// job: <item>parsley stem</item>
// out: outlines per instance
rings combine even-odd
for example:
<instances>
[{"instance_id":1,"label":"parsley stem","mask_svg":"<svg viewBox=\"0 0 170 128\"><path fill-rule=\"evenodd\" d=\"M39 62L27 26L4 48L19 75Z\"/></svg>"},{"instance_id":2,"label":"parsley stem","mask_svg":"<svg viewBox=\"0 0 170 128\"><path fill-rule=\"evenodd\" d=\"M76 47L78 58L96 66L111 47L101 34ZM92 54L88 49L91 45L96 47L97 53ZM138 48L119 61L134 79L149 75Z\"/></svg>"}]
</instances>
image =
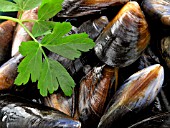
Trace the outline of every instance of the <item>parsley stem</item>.
<instances>
[{"instance_id":1,"label":"parsley stem","mask_svg":"<svg viewBox=\"0 0 170 128\"><path fill-rule=\"evenodd\" d=\"M18 23L24 28L24 29L31 37L35 42L38 42L36 38L35 40L35 38L32 34L20 20L19 21Z\"/></svg>"},{"instance_id":2,"label":"parsley stem","mask_svg":"<svg viewBox=\"0 0 170 128\"><path fill-rule=\"evenodd\" d=\"M0 19L7 20L11 20L15 22L19 22L19 19L7 16L0 16Z\"/></svg>"},{"instance_id":3,"label":"parsley stem","mask_svg":"<svg viewBox=\"0 0 170 128\"><path fill-rule=\"evenodd\" d=\"M21 20L21 22L37 22L37 20L24 19L25 20Z\"/></svg>"},{"instance_id":4,"label":"parsley stem","mask_svg":"<svg viewBox=\"0 0 170 128\"><path fill-rule=\"evenodd\" d=\"M31 37L35 42L38 42L33 35L22 22L25 22L27 20L22 20L15 18L7 16L0 16L0 19L9 20L19 23L24 29Z\"/></svg>"},{"instance_id":5,"label":"parsley stem","mask_svg":"<svg viewBox=\"0 0 170 128\"><path fill-rule=\"evenodd\" d=\"M48 58L45 53L43 49L41 44L39 43L40 48L46 60L48 60Z\"/></svg>"}]
</instances>

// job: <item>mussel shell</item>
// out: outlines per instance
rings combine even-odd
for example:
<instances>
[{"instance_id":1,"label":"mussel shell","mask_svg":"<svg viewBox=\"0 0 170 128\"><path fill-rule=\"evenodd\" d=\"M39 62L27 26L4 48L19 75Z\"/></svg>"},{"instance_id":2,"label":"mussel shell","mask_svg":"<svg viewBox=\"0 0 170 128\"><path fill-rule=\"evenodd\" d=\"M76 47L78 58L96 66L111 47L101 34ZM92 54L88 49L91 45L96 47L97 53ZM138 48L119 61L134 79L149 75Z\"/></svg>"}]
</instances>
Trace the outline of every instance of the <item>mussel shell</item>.
<instances>
[{"instance_id":1,"label":"mussel shell","mask_svg":"<svg viewBox=\"0 0 170 128\"><path fill-rule=\"evenodd\" d=\"M170 1L166 0L143 0L142 5L143 8L146 13L154 19L158 19L164 24L170 26Z\"/></svg>"},{"instance_id":2,"label":"mussel shell","mask_svg":"<svg viewBox=\"0 0 170 128\"><path fill-rule=\"evenodd\" d=\"M54 128L58 127L71 128L79 128L81 127L81 123L78 121L74 120L68 116L61 112L53 109L49 107L45 106L26 100L26 99L11 95L3 95L5 96L0 96L0 127L7 128L5 127L12 128Z\"/></svg>"},{"instance_id":3,"label":"mussel shell","mask_svg":"<svg viewBox=\"0 0 170 128\"><path fill-rule=\"evenodd\" d=\"M166 63L169 69L170 67L170 36L166 37L164 37L161 41L161 54Z\"/></svg>"},{"instance_id":4,"label":"mussel shell","mask_svg":"<svg viewBox=\"0 0 170 128\"><path fill-rule=\"evenodd\" d=\"M134 2L129 2L125 5L124 6L117 15L106 27L100 35L96 40L96 45L94 49L95 49L96 54L99 58L101 60L105 63L111 66L116 67L123 67L127 66L131 64L139 58L142 52L147 46L149 42L150 38L150 34L148 29L148 25L142 12L137 2L133 1Z\"/></svg>"},{"instance_id":5,"label":"mussel shell","mask_svg":"<svg viewBox=\"0 0 170 128\"><path fill-rule=\"evenodd\" d=\"M12 58L5 63L0 67L0 90L8 89L12 87L14 83L14 81L17 76L17 71L18 63L20 63L20 62L23 57L21 54L18 55Z\"/></svg>"},{"instance_id":6,"label":"mussel shell","mask_svg":"<svg viewBox=\"0 0 170 128\"><path fill-rule=\"evenodd\" d=\"M157 115L147 118L136 123L128 127L129 128L169 128L170 126L170 112L164 112L166 113L161 113Z\"/></svg>"},{"instance_id":7,"label":"mussel shell","mask_svg":"<svg viewBox=\"0 0 170 128\"><path fill-rule=\"evenodd\" d=\"M162 66L158 64L156 64L139 71L131 76L126 80L124 85L117 91L108 105L105 113L102 117L98 126L98 128L111 127L111 124L115 121L119 119L127 113L134 110L138 111L143 108L144 108L150 104L154 100L162 86L164 79L164 70Z\"/></svg>"},{"instance_id":8,"label":"mussel shell","mask_svg":"<svg viewBox=\"0 0 170 128\"><path fill-rule=\"evenodd\" d=\"M78 29L78 33L86 32L89 36L89 38L93 39L94 40L98 37L101 32L108 23L109 22L106 16L101 16L100 18L93 20L89 20L83 23Z\"/></svg>"},{"instance_id":9,"label":"mussel shell","mask_svg":"<svg viewBox=\"0 0 170 128\"><path fill-rule=\"evenodd\" d=\"M86 15L91 14L96 12L100 12L101 10L105 9L109 6L121 5L126 3L130 0L64 0L63 4L62 5L62 11L58 13L58 16L61 17L74 17Z\"/></svg>"},{"instance_id":10,"label":"mussel shell","mask_svg":"<svg viewBox=\"0 0 170 128\"><path fill-rule=\"evenodd\" d=\"M10 58L10 54L12 43L11 43L13 36L13 34L16 23L12 21L4 21L4 22L0 24L0 65L5 61Z\"/></svg>"},{"instance_id":11,"label":"mussel shell","mask_svg":"<svg viewBox=\"0 0 170 128\"><path fill-rule=\"evenodd\" d=\"M78 111L80 116L79 117L82 122L86 127L89 125L92 127L95 127L104 111L105 105L109 90L111 87L113 83L114 75L114 70L112 67L106 66L104 68L102 67L96 67L92 70L82 79L80 83L79 95L78 106L79 104Z\"/></svg>"},{"instance_id":12,"label":"mussel shell","mask_svg":"<svg viewBox=\"0 0 170 128\"><path fill-rule=\"evenodd\" d=\"M56 93L49 95L51 96L45 97L45 105L56 109L62 112L71 117L74 117L75 111L75 93L72 93L74 94L70 97L68 97L61 93L57 92Z\"/></svg>"}]
</instances>

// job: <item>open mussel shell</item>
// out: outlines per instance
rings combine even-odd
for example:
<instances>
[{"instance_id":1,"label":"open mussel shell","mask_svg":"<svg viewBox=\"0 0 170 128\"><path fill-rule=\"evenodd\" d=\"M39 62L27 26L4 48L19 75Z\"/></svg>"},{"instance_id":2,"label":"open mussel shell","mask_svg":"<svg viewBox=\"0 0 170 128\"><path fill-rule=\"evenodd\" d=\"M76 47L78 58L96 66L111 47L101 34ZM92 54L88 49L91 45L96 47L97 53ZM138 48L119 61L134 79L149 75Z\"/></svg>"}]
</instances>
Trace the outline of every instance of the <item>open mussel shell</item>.
<instances>
[{"instance_id":1,"label":"open mussel shell","mask_svg":"<svg viewBox=\"0 0 170 128\"><path fill-rule=\"evenodd\" d=\"M53 109L49 107L45 106L26 100L26 99L11 95L4 95L0 97L0 127L3 128L48 128L79 128L81 127L81 123L79 121L75 120L61 112Z\"/></svg>"},{"instance_id":2,"label":"open mussel shell","mask_svg":"<svg viewBox=\"0 0 170 128\"><path fill-rule=\"evenodd\" d=\"M154 19L158 19L159 20L165 25L166 25L170 26L170 1L166 0L143 0L142 5L143 8L146 13Z\"/></svg>"},{"instance_id":3,"label":"open mussel shell","mask_svg":"<svg viewBox=\"0 0 170 128\"><path fill-rule=\"evenodd\" d=\"M146 107L147 106L154 100L162 86L164 79L164 70L162 66L158 64L156 64L151 66L150 66L140 71L139 71L131 76L126 80L124 85L117 91L108 105L105 113L102 117L98 126L98 128L100 128L111 127L114 122L125 115L127 113L134 110L138 111L141 109Z\"/></svg>"},{"instance_id":4,"label":"open mussel shell","mask_svg":"<svg viewBox=\"0 0 170 128\"><path fill-rule=\"evenodd\" d=\"M166 37L164 37L161 41L161 53L162 57L165 61L169 69L170 67L170 36Z\"/></svg>"},{"instance_id":5,"label":"open mussel shell","mask_svg":"<svg viewBox=\"0 0 170 128\"><path fill-rule=\"evenodd\" d=\"M74 17L81 16L94 13L96 12L100 12L101 10L105 9L109 6L121 5L126 3L130 0L64 0L63 4L62 5L62 11L58 13L58 16L61 17Z\"/></svg>"},{"instance_id":6,"label":"open mussel shell","mask_svg":"<svg viewBox=\"0 0 170 128\"><path fill-rule=\"evenodd\" d=\"M150 34L148 30L148 25L138 3L134 1L133 2L129 2L123 7L112 21L108 24L100 35L96 40L95 52L96 54L99 58L101 60L105 63L111 66L116 67L123 67L127 66L131 64L139 58L142 52L147 46L149 42L150 38Z\"/></svg>"}]
</instances>

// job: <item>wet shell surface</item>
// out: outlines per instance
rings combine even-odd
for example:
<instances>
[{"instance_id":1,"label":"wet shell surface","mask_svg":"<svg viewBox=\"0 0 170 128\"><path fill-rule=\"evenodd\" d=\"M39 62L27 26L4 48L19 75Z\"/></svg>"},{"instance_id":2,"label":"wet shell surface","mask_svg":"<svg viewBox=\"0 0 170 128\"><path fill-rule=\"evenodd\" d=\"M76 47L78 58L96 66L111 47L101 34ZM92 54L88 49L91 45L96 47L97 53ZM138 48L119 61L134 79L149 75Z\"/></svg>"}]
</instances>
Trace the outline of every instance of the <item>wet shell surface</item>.
<instances>
[{"instance_id":1,"label":"wet shell surface","mask_svg":"<svg viewBox=\"0 0 170 128\"><path fill-rule=\"evenodd\" d=\"M18 55L12 58L5 63L0 67L0 90L3 90L8 89L13 86L15 78L17 77L17 71L18 63L20 63L20 62L23 57L21 54Z\"/></svg>"},{"instance_id":2,"label":"wet shell surface","mask_svg":"<svg viewBox=\"0 0 170 128\"><path fill-rule=\"evenodd\" d=\"M149 42L150 38L150 34L148 29L148 25L142 12L137 2L133 1L134 2L129 2L125 5L124 6L116 16L106 27L95 41L96 45L94 49L96 54L99 58L101 60L105 63L111 66L116 67L123 67L127 66L131 64L139 58L142 52L147 46Z\"/></svg>"},{"instance_id":3,"label":"wet shell surface","mask_svg":"<svg viewBox=\"0 0 170 128\"><path fill-rule=\"evenodd\" d=\"M9 54L11 49L10 46L12 45L11 43L13 36L13 34L16 23L12 21L6 21L0 24L0 67L1 65L4 61L5 61L10 58Z\"/></svg>"},{"instance_id":4,"label":"wet shell surface","mask_svg":"<svg viewBox=\"0 0 170 128\"><path fill-rule=\"evenodd\" d=\"M78 111L80 116L79 117L82 122L86 125L90 123L89 122L93 123L91 126L95 125L95 123L98 123L99 119L103 113L105 104L106 103L106 99L108 95L108 92L111 87L113 83L114 77L114 70L112 67L106 66L104 68L102 67L96 67L92 70L82 79L80 83L79 95L78 106L79 104Z\"/></svg>"},{"instance_id":5,"label":"wet shell surface","mask_svg":"<svg viewBox=\"0 0 170 128\"><path fill-rule=\"evenodd\" d=\"M143 7L145 12L153 18L155 19L159 19L163 24L170 26L170 1L166 0L143 0L142 7Z\"/></svg>"},{"instance_id":6,"label":"wet shell surface","mask_svg":"<svg viewBox=\"0 0 170 128\"><path fill-rule=\"evenodd\" d=\"M107 107L108 108L104 115L102 117L98 126L98 128L107 128L111 127L111 124L119 118L120 118L126 114L127 112L135 110L139 110L146 107L147 106L154 100L162 86L164 79L164 71L163 67L159 64L156 64L139 71L136 73L132 75L126 80L124 85L117 91L110 102Z\"/></svg>"},{"instance_id":7,"label":"wet shell surface","mask_svg":"<svg viewBox=\"0 0 170 128\"><path fill-rule=\"evenodd\" d=\"M52 108L35 103L30 101L23 98L18 97L13 95L5 95L0 97L0 127L3 128L47 128L57 128L61 127L70 128L79 128L81 127L81 123L79 121L75 120L61 112L57 110L52 109Z\"/></svg>"},{"instance_id":8,"label":"wet shell surface","mask_svg":"<svg viewBox=\"0 0 170 128\"><path fill-rule=\"evenodd\" d=\"M70 97L66 97L64 94L60 93L55 93L57 94L53 94L47 97L45 97L45 105L50 106L48 107L52 107L62 112L71 117L75 116L74 115L74 111L76 110L72 110L76 107L74 106L75 104L75 96Z\"/></svg>"},{"instance_id":9,"label":"wet shell surface","mask_svg":"<svg viewBox=\"0 0 170 128\"><path fill-rule=\"evenodd\" d=\"M100 18L93 20L89 20L83 23L78 29L78 33L86 32L89 36L89 38L90 38L94 40L96 39L104 28L109 22L107 17L105 16L101 16Z\"/></svg>"},{"instance_id":10,"label":"wet shell surface","mask_svg":"<svg viewBox=\"0 0 170 128\"><path fill-rule=\"evenodd\" d=\"M166 63L169 68L170 68L170 36L166 37L164 37L161 41L161 54Z\"/></svg>"},{"instance_id":11,"label":"wet shell surface","mask_svg":"<svg viewBox=\"0 0 170 128\"><path fill-rule=\"evenodd\" d=\"M99 12L104 9L105 9L110 6L121 5L126 3L130 0L64 0L62 7L62 10L63 11L59 12L58 16L61 17L74 17L81 16L97 12Z\"/></svg>"}]
</instances>

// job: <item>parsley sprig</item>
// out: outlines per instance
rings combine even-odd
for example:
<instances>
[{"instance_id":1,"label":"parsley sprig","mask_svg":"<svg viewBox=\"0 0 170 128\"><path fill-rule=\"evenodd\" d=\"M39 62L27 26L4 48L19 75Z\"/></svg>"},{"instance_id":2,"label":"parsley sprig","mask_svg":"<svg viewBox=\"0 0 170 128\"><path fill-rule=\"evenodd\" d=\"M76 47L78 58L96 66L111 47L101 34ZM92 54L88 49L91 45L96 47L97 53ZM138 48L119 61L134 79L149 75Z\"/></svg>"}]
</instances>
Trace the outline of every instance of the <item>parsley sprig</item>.
<instances>
[{"instance_id":1,"label":"parsley sprig","mask_svg":"<svg viewBox=\"0 0 170 128\"><path fill-rule=\"evenodd\" d=\"M78 34L68 35L67 33L71 30L72 26L69 22L65 22L61 23L59 22L49 21L49 19L55 16L62 8L62 4L63 0L13 0L13 2L6 0L0 0L0 7L1 5L0 11L5 12L19 11L20 13L19 18L14 18L6 16L0 16L0 19L11 20L16 22L22 26L28 34L32 37L33 41L22 42L19 48L19 52L25 57L21 62L18 67L18 75L15 81L15 85L24 85L31 79L32 82L38 82L38 88L42 96L47 96L49 91L50 94L57 90L60 87L66 96L70 96L75 85L74 81L65 68L58 62L47 57L46 52L45 54L44 47L50 51L58 54L69 59L73 60L81 56L81 52L85 52L93 48L95 44L92 40L88 38L88 35L84 33ZM30 19L22 20L20 18L22 15L23 11L35 8L35 7L39 6L38 15L38 20L28 20ZM33 28L31 33L27 28L22 22L35 22ZM36 41L38 40L35 38L43 35L44 37L41 42Z\"/></svg>"}]
</instances>

